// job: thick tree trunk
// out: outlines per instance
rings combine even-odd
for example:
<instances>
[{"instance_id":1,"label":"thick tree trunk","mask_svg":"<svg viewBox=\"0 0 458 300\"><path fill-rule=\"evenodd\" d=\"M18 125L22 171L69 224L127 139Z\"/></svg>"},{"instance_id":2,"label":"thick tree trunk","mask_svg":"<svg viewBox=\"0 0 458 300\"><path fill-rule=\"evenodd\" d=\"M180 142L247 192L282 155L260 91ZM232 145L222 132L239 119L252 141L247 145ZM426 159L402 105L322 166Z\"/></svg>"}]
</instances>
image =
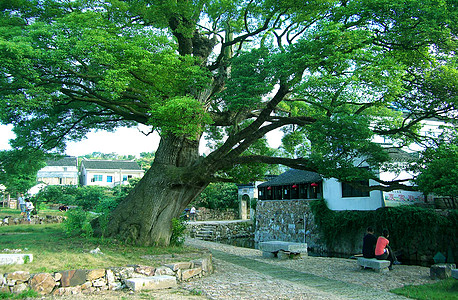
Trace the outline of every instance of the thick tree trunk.
<instances>
[{"instance_id":1,"label":"thick tree trunk","mask_svg":"<svg viewBox=\"0 0 458 300\"><path fill-rule=\"evenodd\" d=\"M155 160L152 166L142 179L121 204L112 213L107 229L108 236L116 237L126 242L139 245L168 245L172 232L171 219L179 216L190 202L195 199L208 184L202 177L197 164L199 159L198 148L198 143L183 139L168 136L162 139L156 154Z\"/></svg>"}]
</instances>

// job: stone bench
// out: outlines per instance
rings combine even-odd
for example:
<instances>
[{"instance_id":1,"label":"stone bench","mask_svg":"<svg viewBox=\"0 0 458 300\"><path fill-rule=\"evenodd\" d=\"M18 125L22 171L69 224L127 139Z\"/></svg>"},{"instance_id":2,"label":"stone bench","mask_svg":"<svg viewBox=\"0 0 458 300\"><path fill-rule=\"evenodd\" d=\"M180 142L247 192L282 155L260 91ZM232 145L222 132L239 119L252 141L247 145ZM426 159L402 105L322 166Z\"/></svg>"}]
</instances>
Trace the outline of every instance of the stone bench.
<instances>
[{"instance_id":1,"label":"stone bench","mask_svg":"<svg viewBox=\"0 0 458 300\"><path fill-rule=\"evenodd\" d=\"M357 260L358 265L363 269L364 268L368 268L372 269L377 272L385 272L389 271L388 266L389 268L390 262L391 261L385 260L379 260L375 258L370 258L358 257Z\"/></svg>"},{"instance_id":2,"label":"stone bench","mask_svg":"<svg viewBox=\"0 0 458 300\"><path fill-rule=\"evenodd\" d=\"M307 255L307 243L300 243L280 241L268 241L259 243L259 248L262 252L264 257L270 258L277 257L281 259L285 259L292 256L296 256Z\"/></svg>"},{"instance_id":3,"label":"stone bench","mask_svg":"<svg viewBox=\"0 0 458 300\"><path fill-rule=\"evenodd\" d=\"M18 264L22 264L26 263L34 261L33 260L33 255L31 254L6 254L2 253L1 255L0 253L0 265Z\"/></svg>"}]
</instances>

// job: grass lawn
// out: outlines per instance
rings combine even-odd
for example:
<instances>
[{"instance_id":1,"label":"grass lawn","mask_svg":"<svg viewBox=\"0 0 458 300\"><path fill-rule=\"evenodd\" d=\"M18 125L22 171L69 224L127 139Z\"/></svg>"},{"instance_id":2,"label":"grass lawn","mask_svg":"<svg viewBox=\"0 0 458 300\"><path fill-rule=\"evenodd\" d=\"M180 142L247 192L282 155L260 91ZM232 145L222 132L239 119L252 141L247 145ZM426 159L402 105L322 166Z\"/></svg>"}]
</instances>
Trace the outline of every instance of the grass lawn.
<instances>
[{"instance_id":1,"label":"grass lawn","mask_svg":"<svg viewBox=\"0 0 458 300\"><path fill-rule=\"evenodd\" d=\"M458 300L458 279L450 278L446 280L441 280L437 282L432 284L420 285L415 286L413 285L404 286L403 288L398 288L391 291L392 292L409 298L423 300Z\"/></svg>"},{"instance_id":2,"label":"grass lawn","mask_svg":"<svg viewBox=\"0 0 458 300\"><path fill-rule=\"evenodd\" d=\"M40 272L51 272L75 269L87 269L122 266L133 264L138 264L152 266L158 266L165 263L193 259L198 257L197 250L193 248L185 247L138 247L124 244L112 239L89 239L78 237L68 237L60 224L47 224L45 225L16 225L0 227L0 253L11 253L4 250L20 249L22 253L33 253L33 262L21 265L6 265L0 266L0 273L7 273L19 270L33 273ZM103 254L92 254L88 252L97 248L98 246ZM0 215L12 215L11 213L0 208Z\"/></svg>"}]
</instances>

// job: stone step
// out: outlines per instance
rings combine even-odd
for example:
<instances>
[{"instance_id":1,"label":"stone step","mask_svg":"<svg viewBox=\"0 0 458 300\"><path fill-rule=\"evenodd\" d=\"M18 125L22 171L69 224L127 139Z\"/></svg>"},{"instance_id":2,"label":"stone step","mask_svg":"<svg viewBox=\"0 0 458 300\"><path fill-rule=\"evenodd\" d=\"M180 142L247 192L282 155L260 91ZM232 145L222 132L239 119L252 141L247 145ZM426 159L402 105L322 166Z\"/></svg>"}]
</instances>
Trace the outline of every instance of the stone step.
<instances>
[{"instance_id":1,"label":"stone step","mask_svg":"<svg viewBox=\"0 0 458 300\"><path fill-rule=\"evenodd\" d=\"M176 276L160 275L156 276L133 278L132 278L125 281L127 287L131 289L136 292L139 291L146 290L165 289L175 287L177 286Z\"/></svg>"},{"instance_id":2,"label":"stone step","mask_svg":"<svg viewBox=\"0 0 458 300\"><path fill-rule=\"evenodd\" d=\"M26 263L34 261L33 260L33 254L0 254L0 265L18 264L22 264Z\"/></svg>"}]
</instances>

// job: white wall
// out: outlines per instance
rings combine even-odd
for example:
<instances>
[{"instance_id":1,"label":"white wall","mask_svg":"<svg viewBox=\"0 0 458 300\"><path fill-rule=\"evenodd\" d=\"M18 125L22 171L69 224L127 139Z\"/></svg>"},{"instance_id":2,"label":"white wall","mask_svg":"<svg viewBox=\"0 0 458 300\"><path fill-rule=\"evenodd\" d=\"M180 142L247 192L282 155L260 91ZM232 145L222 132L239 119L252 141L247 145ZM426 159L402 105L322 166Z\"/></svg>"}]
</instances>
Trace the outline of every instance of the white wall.
<instances>
[{"instance_id":1,"label":"white wall","mask_svg":"<svg viewBox=\"0 0 458 300\"><path fill-rule=\"evenodd\" d=\"M383 206L382 197L382 191L370 191L370 197L342 197L342 190L341 183L335 178L330 179L325 179L323 182L323 196L331 210L374 210ZM370 186L378 184L374 181L370 180L369 183Z\"/></svg>"},{"instance_id":2,"label":"white wall","mask_svg":"<svg viewBox=\"0 0 458 300\"><path fill-rule=\"evenodd\" d=\"M83 179L82 185L93 186L100 186L113 187L121 182L126 185L129 181L122 181L124 176L133 176L130 178L140 178L144 175L142 171L127 171L129 170L119 172L119 170L115 171L105 170L84 170ZM91 181L94 175L102 175L102 181ZM112 176L113 178L112 182L107 182L107 176Z\"/></svg>"}]
</instances>

